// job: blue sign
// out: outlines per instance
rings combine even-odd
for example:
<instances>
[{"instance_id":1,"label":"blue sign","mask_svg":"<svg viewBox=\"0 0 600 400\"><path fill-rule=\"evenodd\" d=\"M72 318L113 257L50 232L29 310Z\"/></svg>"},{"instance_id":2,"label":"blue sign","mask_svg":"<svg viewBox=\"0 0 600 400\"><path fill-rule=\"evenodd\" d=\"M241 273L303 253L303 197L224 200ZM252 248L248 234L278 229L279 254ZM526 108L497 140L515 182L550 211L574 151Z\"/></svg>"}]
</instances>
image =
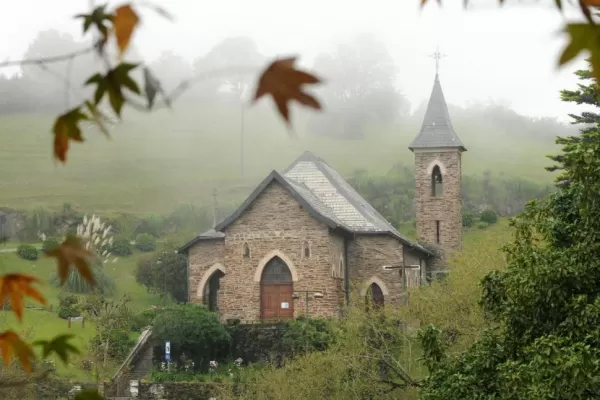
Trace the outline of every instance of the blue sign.
<instances>
[{"instance_id":1,"label":"blue sign","mask_svg":"<svg viewBox=\"0 0 600 400\"><path fill-rule=\"evenodd\" d=\"M165 359L166 361L170 361L171 359L170 354L171 356L171 350L170 341L166 341L165 344Z\"/></svg>"}]
</instances>

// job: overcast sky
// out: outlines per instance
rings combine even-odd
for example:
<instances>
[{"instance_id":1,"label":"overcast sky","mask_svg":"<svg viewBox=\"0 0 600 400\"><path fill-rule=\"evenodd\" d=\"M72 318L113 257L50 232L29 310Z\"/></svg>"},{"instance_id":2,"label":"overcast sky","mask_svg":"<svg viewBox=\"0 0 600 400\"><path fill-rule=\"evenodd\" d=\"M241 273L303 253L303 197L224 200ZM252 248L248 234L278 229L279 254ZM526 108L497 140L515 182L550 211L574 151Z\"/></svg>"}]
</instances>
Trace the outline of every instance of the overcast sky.
<instances>
[{"instance_id":1,"label":"overcast sky","mask_svg":"<svg viewBox=\"0 0 600 400\"><path fill-rule=\"evenodd\" d=\"M582 59L558 71L556 61L565 41L560 31L563 22L580 17L575 9L567 10L566 17L553 7L554 0L505 1L512 7L499 8L496 0L471 0L473 6L465 11L460 0L444 0L442 9L432 0L421 12L418 7L420 0L314 0L293 1L273 0L154 0L176 17L172 24L144 8L144 25L135 38L136 45L148 61L158 56L162 50L170 50L192 59L204 53L219 41L229 36L246 35L253 37L262 52L268 55L300 54L302 64L309 66L317 53L331 49L335 43L356 33L373 32L385 42L400 68L397 84L415 106L428 97L433 83L434 61L427 56L438 47L448 56L441 61L440 77L448 102L460 105L492 99L509 105L520 113L535 116L550 116L565 120L565 114L576 109L559 101L558 90L575 86L574 70L586 65ZM80 22L71 18L74 14L87 11L89 0L11 0L0 15L0 37L5 38L0 46L0 59L18 59L39 30L53 28L80 36ZM117 5L123 1L109 1Z\"/></svg>"}]
</instances>

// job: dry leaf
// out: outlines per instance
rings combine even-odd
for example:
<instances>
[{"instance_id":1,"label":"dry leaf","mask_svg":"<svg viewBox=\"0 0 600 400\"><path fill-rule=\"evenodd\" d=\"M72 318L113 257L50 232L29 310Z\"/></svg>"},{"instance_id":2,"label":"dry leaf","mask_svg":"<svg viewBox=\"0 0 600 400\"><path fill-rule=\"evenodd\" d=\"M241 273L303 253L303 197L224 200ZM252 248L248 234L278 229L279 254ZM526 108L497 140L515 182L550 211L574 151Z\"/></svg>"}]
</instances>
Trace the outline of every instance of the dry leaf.
<instances>
[{"instance_id":1,"label":"dry leaf","mask_svg":"<svg viewBox=\"0 0 600 400\"><path fill-rule=\"evenodd\" d=\"M113 21L114 29L117 42L121 55L125 52L128 47L134 31L140 21L138 16L130 4L117 7Z\"/></svg>"},{"instance_id":2,"label":"dry leaf","mask_svg":"<svg viewBox=\"0 0 600 400\"><path fill-rule=\"evenodd\" d=\"M0 352L2 355L4 365L9 365L15 355L21 363L23 368L27 373L31 373L31 362L35 357L31 348L23 341L20 338L13 330L8 330L0 334Z\"/></svg>"},{"instance_id":3,"label":"dry leaf","mask_svg":"<svg viewBox=\"0 0 600 400\"><path fill-rule=\"evenodd\" d=\"M275 102L279 112L289 125L289 116L288 101L295 100L302 104L318 110L322 109L320 103L312 96L302 91L302 85L307 84L316 84L322 82L312 74L294 69L294 64L297 58L293 57L274 61L261 75L259 79L254 101L256 101L265 95L270 94Z\"/></svg>"},{"instance_id":4,"label":"dry leaf","mask_svg":"<svg viewBox=\"0 0 600 400\"><path fill-rule=\"evenodd\" d=\"M22 320L24 307L24 297L28 296L42 304L46 304L46 300L39 291L32 286L33 283L43 283L37 278L29 275L17 274L9 274L0 276L0 305L4 304L8 296L12 309L20 320Z\"/></svg>"},{"instance_id":5,"label":"dry leaf","mask_svg":"<svg viewBox=\"0 0 600 400\"><path fill-rule=\"evenodd\" d=\"M66 162L66 157L69 147L69 141L83 142L82 132L79 125L81 121L88 120L88 116L83 113L79 106L59 116L56 120L53 127L54 141L54 156L63 163Z\"/></svg>"},{"instance_id":6,"label":"dry leaf","mask_svg":"<svg viewBox=\"0 0 600 400\"><path fill-rule=\"evenodd\" d=\"M73 264L81 276L93 287L95 284L91 269L88 262L95 256L92 253L84 248L80 240L75 236L70 235L66 238L61 245L46 253L49 257L53 257L57 258L58 268L58 274L61 285L65 282L68 276L70 266Z\"/></svg>"}]
</instances>

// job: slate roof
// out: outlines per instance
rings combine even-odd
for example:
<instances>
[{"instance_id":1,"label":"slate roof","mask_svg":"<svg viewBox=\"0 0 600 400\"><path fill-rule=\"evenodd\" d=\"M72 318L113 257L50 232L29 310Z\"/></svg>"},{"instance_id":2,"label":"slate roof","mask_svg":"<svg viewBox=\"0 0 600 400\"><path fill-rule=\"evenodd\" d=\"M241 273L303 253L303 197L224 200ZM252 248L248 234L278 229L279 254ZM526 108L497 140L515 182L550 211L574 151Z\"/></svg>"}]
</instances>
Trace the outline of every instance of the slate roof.
<instances>
[{"instance_id":1,"label":"slate roof","mask_svg":"<svg viewBox=\"0 0 600 400\"><path fill-rule=\"evenodd\" d=\"M213 229L209 229L211 230L206 231L190 241L180 248L177 252L180 253L186 253L188 249L200 241L211 240L215 240L224 239L225 235L223 232L216 231Z\"/></svg>"},{"instance_id":2,"label":"slate roof","mask_svg":"<svg viewBox=\"0 0 600 400\"><path fill-rule=\"evenodd\" d=\"M285 188L313 217L322 222L332 229L341 229L347 232L357 234L384 234L393 236L401 242L423 253L431 255L432 253L420 245L411 241L399 232L365 200L345 181L339 173L329 166L326 162L309 152L305 152L281 173L275 170L270 173L234 213L215 227L215 231L210 235L201 235L183 247L179 252L184 252L200 240L217 239L214 234L222 234L222 230L232 223L247 209L256 198L271 182L275 181Z\"/></svg>"},{"instance_id":3,"label":"slate roof","mask_svg":"<svg viewBox=\"0 0 600 400\"><path fill-rule=\"evenodd\" d=\"M409 145L410 150L426 148L458 148L462 151L467 151L454 129L452 125L447 106L438 75L436 73L434 84L425 115L421 129L418 135Z\"/></svg>"}]
</instances>

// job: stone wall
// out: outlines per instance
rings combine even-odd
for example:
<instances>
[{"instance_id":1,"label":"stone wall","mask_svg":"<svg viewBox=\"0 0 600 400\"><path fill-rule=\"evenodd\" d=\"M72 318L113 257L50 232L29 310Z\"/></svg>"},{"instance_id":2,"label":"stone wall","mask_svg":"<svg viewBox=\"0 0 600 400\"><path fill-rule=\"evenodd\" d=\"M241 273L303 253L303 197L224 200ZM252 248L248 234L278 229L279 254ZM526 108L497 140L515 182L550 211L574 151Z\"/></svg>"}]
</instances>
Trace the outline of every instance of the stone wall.
<instances>
[{"instance_id":1,"label":"stone wall","mask_svg":"<svg viewBox=\"0 0 600 400\"><path fill-rule=\"evenodd\" d=\"M222 264L224 253L224 239L213 239L209 240L204 240L199 242L189 249L188 254L188 274L189 284L188 286L190 303L201 304L202 300L203 288L199 287L202 279L206 272L214 266L220 263Z\"/></svg>"},{"instance_id":2,"label":"stone wall","mask_svg":"<svg viewBox=\"0 0 600 400\"><path fill-rule=\"evenodd\" d=\"M359 301L364 301L363 294L369 284L373 282L377 283L381 288L384 293L384 298L385 304L400 305L402 297L402 280L399 269L384 271L382 266L387 265L399 266L403 261L403 245L396 239L387 235L357 235L355 239L349 243L348 254L350 261L350 270L352 286L352 290L360 293Z\"/></svg>"},{"instance_id":3,"label":"stone wall","mask_svg":"<svg viewBox=\"0 0 600 400\"><path fill-rule=\"evenodd\" d=\"M437 234L436 221L440 221L440 239L439 246L443 249L446 256L451 252L462 249L462 212L461 187L461 152L455 149L447 150L415 150L415 163L416 169L415 173L416 183L415 202L417 235L420 241L430 244L437 244ZM436 164L441 168L443 182L443 193L441 197L433 197L431 193L431 171ZM444 259L431 262L433 267L444 265Z\"/></svg>"},{"instance_id":4,"label":"stone wall","mask_svg":"<svg viewBox=\"0 0 600 400\"><path fill-rule=\"evenodd\" d=\"M208 400L217 396L221 389L220 385L215 383L201 382L165 382L157 383L141 381L137 383L137 394L136 399L141 400ZM105 397L110 399L115 391L110 382L105 382L104 387Z\"/></svg>"},{"instance_id":5,"label":"stone wall","mask_svg":"<svg viewBox=\"0 0 600 400\"><path fill-rule=\"evenodd\" d=\"M337 316L339 308L339 278L332 276L333 265L341 254L338 239L331 239L328 227L314 218L282 187L277 183L273 182L258 196L250 207L225 230L226 238L219 244L215 242L201 242L189 249L190 291L192 302L198 303L202 301L201 297L195 296L204 273L216 262L221 262L227 272L220 282L219 307L221 320L236 319L243 321L254 321L260 319L260 282L254 278L258 268L276 255L287 263L291 270L295 270L298 279L294 284L294 291L309 290L323 292L324 298L309 300L309 316ZM301 294L293 303L295 317L306 313L305 295ZM250 251L246 258L243 252L244 244L248 244ZM310 253L307 258L304 253L304 246L309 246Z\"/></svg>"}]
</instances>

